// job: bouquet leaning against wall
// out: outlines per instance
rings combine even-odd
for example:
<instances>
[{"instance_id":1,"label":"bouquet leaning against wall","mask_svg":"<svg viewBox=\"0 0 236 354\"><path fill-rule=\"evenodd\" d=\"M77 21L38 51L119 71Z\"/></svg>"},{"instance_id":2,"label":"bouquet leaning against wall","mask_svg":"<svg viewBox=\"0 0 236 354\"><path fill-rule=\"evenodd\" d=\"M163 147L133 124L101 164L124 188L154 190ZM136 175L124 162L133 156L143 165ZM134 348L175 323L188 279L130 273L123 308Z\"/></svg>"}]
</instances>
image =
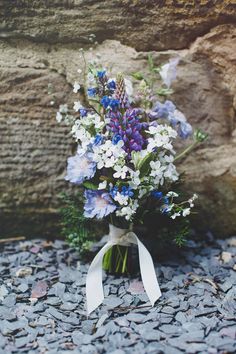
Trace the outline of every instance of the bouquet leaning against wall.
<instances>
[{"instance_id":1,"label":"bouquet leaning against wall","mask_svg":"<svg viewBox=\"0 0 236 354\"><path fill-rule=\"evenodd\" d=\"M71 132L78 145L76 154L68 159L66 180L84 188L84 217L91 219L106 219L109 224L109 240L99 259L95 259L95 268L100 266L102 260L104 270L119 273L129 273L129 267L131 258L129 244L134 243L139 246L139 252L141 272L145 287L144 265L147 261L148 256L138 238L133 231L134 226L139 223L150 209L150 205L154 205L156 213L167 216L173 220L177 218L186 218L191 212L196 195L187 200L183 200L173 187L180 177L174 162L185 152L177 155L173 145L177 138L187 139L191 134L194 138L193 143L186 150L190 150L193 146L205 139L205 135L199 131L194 132L183 113L178 110L172 101L162 98L171 93L170 84L176 77L176 69L179 59L175 58L160 68L154 66L150 56L149 63L150 75L146 79L142 73L134 73L133 78L137 81L135 94L131 82L121 74L111 77L103 67L90 63L85 65L82 82L75 83L73 91L78 94L79 100L74 103L73 114L66 104L61 106L57 115L58 122L64 122L71 125ZM156 74L162 81L161 85L157 90L154 80ZM101 277L100 268L97 276ZM94 277L97 272L93 268ZM96 307L91 305L90 311ZM156 283L156 292L159 291Z\"/></svg>"}]
</instances>

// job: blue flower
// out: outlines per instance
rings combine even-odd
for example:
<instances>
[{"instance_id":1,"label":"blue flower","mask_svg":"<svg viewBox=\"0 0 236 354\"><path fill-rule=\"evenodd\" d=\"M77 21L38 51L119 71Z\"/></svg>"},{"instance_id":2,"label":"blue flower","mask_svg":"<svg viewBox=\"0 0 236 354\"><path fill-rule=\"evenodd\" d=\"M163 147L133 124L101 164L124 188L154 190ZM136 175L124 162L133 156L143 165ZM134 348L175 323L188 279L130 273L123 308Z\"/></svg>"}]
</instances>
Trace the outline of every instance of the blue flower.
<instances>
[{"instance_id":1,"label":"blue flower","mask_svg":"<svg viewBox=\"0 0 236 354\"><path fill-rule=\"evenodd\" d=\"M81 118L82 117L88 116L87 115L87 110L82 108L82 109L79 110Z\"/></svg>"},{"instance_id":2,"label":"blue flower","mask_svg":"<svg viewBox=\"0 0 236 354\"><path fill-rule=\"evenodd\" d=\"M112 99L111 98L110 103L109 105L112 110L114 110L119 107L120 102L119 101L118 99Z\"/></svg>"},{"instance_id":3,"label":"blue flower","mask_svg":"<svg viewBox=\"0 0 236 354\"><path fill-rule=\"evenodd\" d=\"M114 99L107 96L103 96L100 102L103 106L105 109L110 108L112 110L116 110L114 109L118 108L119 104L119 100L118 99Z\"/></svg>"},{"instance_id":4,"label":"blue flower","mask_svg":"<svg viewBox=\"0 0 236 354\"><path fill-rule=\"evenodd\" d=\"M122 139L121 135L117 134L115 134L112 139L112 142L115 146L121 139L122 141Z\"/></svg>"},{"instance_id":5,"label":"blue flower","mask_svg":"<svg viewBox=\"0 0 236 354\"><path fill-rule=\"evenodd\" d=\"M96 170L96 162L93 161L93 154L89 152L85 153L78 153L74 156L68 158L67 173L65 180L72 182L70 183L78 184L82 184L84 180L92 178L95 174Z\"/></svg>"},{"instance_id":6,"label":"blue flower","mask_svg":"<svg viewBox=\"0 0 236 354\"><path fill-rule=\"evenodd\" d=\"M127 186L122 186L121 194L124 196L126 196L133 197L134 195L134 193L131 187Z\"/></svg>"},{"instance_id":7,"label":"blue flower","mask_svg":"<svg viewBox=\"0 0 236 354\"><path fill-rule=\"evenodd\" d=\"M116 88L116 82L114 80L110 80L109 82L108 80L107 87L108 89L114 91Z\"/></svg>"},{"instance_id":8,"label":"blue flower","mask_svg":"<svg viewBox=\"0 0 236 354\"><path fill-rule=\"evenodd\" d=\"M99 134L96 134L95 138L94 139L94 145L100 145L101 144L103 140L103 136Z\"/></svg>"},{"instance_id":9,"label":"blue flower","mask_svg":"<svg viewBox=\"0 0 236 354\"><path fill-rule=\"evenodd\" d=\"M116 210L116 206L113 202L108 192L92 190L87 189L84 193L85 199L84 212L84 216L88 218L92 218L95 217L99 219L101 219L112 213Z\"/></svg>"},{"instance_id":10,"label":"blue flower","mask_svg":"<svg viewBox=\"0 0 236 354\"><path fill-rule=\"evenodd\" d=\"M191 125L187 122L181 122L179 126L178 132L179 136L183 139L187 139L192 133L193 130Z\"/></svg>"},{"instance_id":11,"label":"blue flower","mask_svg":"<svg viewBox=\"0 0 236 354\"><path fill-rule=\"evenodd\" d=\"M99 79L103 79L105 77L106 73L106 71L104 70L102 71L97 71L97 76Z\"/></svg>"},{"instance_id":12,"label":"blue flower","mask_svg":"<svg viewBox=\"0 0 236 354\"><path fill-rule=\"evenodd\" d=\"M93 97L96 95L97 91L97 89L95 88L88 88L87 91L88 96Z\"/></svg>"},{"instance_id":13,"label":"blue flower","mask_svg":"<svg viewBox=\"0 0 236 354\"><path fill-rule=\"evenodd\" d=\"M168 118L169 114L175 111L176 107L171 101L167 100L164 103L158 102L156 104L153 109L154 110L150 113L150 117L153 119L158 119L156 118L164 119Z\"/></svg>"},{"instance_id":14,"label":"blue flower","mask_svg":"<svg viewBox=\"0 0 236 354\"><path fill-rule=\"evenodd\" d=\"M111 188L110 189L110 194L112 197L114 199L118 192L118 188L119 187L115 186Z\"/></svg>"},{"instance_id":15,"label":"blue flower","mask_svg":"<svg viewBox=\"0 0 236 354\"><path fill-rule=\"evenodd\" d=\"M163 193L159 191L152 191L151 195L155 198L157 199L161 199L163 197Z\"/></svg>"},{"instance_id":16,"label":"blue flower","mask_svg":"<svg viewBox=\"0 0 236 354\"><path fill-rule=\"evenodd\" d=\"M110 98L107 96L103 96L100 102L102 104L105 109L110 105Z\"/></svg>"}]
</instances>

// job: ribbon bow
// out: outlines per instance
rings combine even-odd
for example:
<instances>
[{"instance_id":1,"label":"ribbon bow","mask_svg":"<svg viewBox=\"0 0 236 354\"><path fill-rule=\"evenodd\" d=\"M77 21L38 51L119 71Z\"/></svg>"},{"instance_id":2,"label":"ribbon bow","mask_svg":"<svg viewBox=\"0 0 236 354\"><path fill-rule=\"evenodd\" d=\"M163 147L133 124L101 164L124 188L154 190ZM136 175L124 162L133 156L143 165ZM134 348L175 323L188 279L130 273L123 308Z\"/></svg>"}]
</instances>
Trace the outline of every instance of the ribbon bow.
<instances>
[{"instance_id":1,"label":"ribbon bow","mask_svg":"<svg viewBox=\"0 0 236 354\"><path fill-rule=\"evenodd\" d=\"M103 258L105 254L112 246L117 245L129 246L132 243L138 246L140 268L142 280L144 287L152 306L153 306L155 302L161 295L160 287L157 280L155 271L151 255L143 244L138 238L136 234L130 230L118 228L110 224L109 227L109 237L108 241L98 253L93 260L90 266L87 274L86 285L87 311L88 316L92 312L103 302L104 298L103 286L102 281L102 266Z\"/></svg>"}]
</instances>

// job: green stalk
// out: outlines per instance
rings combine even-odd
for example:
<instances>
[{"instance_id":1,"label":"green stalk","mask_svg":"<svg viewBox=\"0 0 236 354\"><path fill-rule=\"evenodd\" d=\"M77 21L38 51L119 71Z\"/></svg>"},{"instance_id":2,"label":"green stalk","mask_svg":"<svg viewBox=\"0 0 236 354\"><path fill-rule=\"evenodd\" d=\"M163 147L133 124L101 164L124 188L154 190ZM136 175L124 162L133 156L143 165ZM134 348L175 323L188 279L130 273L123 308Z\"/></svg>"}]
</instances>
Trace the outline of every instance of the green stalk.
<instances>
[{"instance_id":1,"label":"green stalk","mask_svg":"<svg viewBox=\"0 0 236 354\"><path fill-rule=\"evenodd\" d=\"M126 247L125 256L124 257L122 269L122 273L125 273L125 270L127 270L127 263L128 251L128 247Z\"/></svg>"},{"instance_id":2,"label":"green stalk","mask_svg":"<svg viewBox=\"0 0 236 354\"><path fill-rule=\"evenodd\" d=\"M175 157L174 161L175 161L181 158L189 152L194 148L195 148L195 147L198 143L198 141L196 141L194 142L184 150L177 156Z\"/></svg>"}]
</instances>

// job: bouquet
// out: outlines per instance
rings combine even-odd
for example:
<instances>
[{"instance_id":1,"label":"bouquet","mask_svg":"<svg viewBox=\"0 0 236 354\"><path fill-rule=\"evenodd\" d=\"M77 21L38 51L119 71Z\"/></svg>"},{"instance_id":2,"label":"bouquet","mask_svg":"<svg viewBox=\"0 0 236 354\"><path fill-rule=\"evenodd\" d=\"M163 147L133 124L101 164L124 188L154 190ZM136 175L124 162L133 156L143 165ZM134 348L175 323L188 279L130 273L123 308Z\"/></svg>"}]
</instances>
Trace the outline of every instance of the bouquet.
<instances>
[{"instance_id":1,"label":"bouquet","mask_svg":"<svg viewBox=\"0 0 236 354\"><path fill-rule=\"evenodd\" d=\"M64 122L71 125L71 133L78 145L76 154L68 159L66 180L84 188L84 216L89 219L106 219L110 226L110 238L113 242L103 255L103 269L114 272L128 273L130 259L128 241L122 237L133 231L133 226L141 222L150 207L150 200L154 205L157 213L167 215L170 219L185 218L190 214L197 196L194 194L190 199L182 200L180 195L174 190L174 185L180 177L174 162L197 144L205 139L205 134L197 130L193 135L193 129L182 112L178 110L173 102L164 97L172 93L171 86L172 81L176 79L176 70L179 59L174 58L161 67L155 67L150 55L149 60L150 74L146 77L141 73L132 73L135 84L135 91L131 81L119 73L114 77L110 77L108 72L101 65L85 62L85 70L78 70L83 78L79 83L75 82L73 92L78 95L78 100L74 102L73 114L66 104L60 106L56 117L58 122ZM185 139L194 136L193 143L177 156L174 146L176 139ZM114 242L114 234L116 239L121 242Z\"/></svg>"}]
</instances>

